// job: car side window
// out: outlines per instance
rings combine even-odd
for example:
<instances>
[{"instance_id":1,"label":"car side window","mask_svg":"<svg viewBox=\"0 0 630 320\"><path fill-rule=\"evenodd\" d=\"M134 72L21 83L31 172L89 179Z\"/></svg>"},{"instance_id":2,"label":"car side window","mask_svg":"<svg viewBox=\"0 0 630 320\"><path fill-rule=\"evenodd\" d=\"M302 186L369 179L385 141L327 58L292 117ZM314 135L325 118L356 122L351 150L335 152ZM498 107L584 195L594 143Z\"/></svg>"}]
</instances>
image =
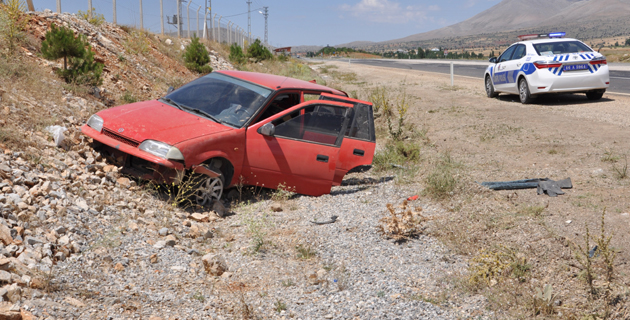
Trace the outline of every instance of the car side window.
<instances>
[{"instance_id":1,"label":"car side window","mask_svg":"<svg viewBox=\"0 0 630 320\"><path fill-rule=\"evenodd\" d=\"M516 47L517 46L511 46L503 52L503 54L499 57L498 62L503 62L511 60L511 57Z\"/></svg>"},{"instance_id":2,"label":"car side window","mask_svg":"<svg viewBox=\"0 0 630 320\"><path fill-rule=\"evenodd\" d=\"M268 118L274 115L294 106L300 103L300 97L299 93L281 93L276 96L265 110L257 121L258 122Z\"/></svg>"},{"instance_id":3,"label":"car side window","mask_svg":"<svg viewBox=\"0 0 630 320\"><path fill-rule=\"evenodd\" d=\"M325 105L314 105L293 112L272 122L275 127L275 132L274 136L322 144L333 145L340 145L340 141L341 137L340 133L343 128L348 108Z\"/></svg>"},{"instance_id":4,"label":"car side window","mask_svg":"<svg viewBox=\"0 0 630 320\"><path fill-rule=\"evenodd\" d=\"M523 58L526 54L526 46L521 44L519 44L516 48L512 56L512 59L510 60L515 60Z\"/></svg>"}]
</instances>

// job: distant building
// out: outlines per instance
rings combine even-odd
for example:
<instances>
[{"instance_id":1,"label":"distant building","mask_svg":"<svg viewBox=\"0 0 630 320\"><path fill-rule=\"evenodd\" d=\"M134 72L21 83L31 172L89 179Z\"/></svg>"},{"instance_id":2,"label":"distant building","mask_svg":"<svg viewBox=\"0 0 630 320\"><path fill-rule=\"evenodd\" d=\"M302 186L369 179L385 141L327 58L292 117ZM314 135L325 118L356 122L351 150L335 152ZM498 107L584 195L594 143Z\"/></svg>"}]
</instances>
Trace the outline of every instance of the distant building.
<instances>
[{"instance_id":1,"label":"distant building","mask_svg":"<svg viewBox=\"0 0 630 320\"><path fill-rule=\"evenodd\" d=\"M274 51L277 55L279 53L286 54L290 54L291 52L291 47L281 47L283 48L278 48L274 49Z\"/></svg>"},{"instance_id":2,"label":"distant building","mask_svg":"<svg viewBox=\"0 0 630 320\"><path fill-rule=\"evenodd\" d=\"M441 50L438 48L434 48L430 50L433 52L438 52Z\"/></svg>"}]
</instances>

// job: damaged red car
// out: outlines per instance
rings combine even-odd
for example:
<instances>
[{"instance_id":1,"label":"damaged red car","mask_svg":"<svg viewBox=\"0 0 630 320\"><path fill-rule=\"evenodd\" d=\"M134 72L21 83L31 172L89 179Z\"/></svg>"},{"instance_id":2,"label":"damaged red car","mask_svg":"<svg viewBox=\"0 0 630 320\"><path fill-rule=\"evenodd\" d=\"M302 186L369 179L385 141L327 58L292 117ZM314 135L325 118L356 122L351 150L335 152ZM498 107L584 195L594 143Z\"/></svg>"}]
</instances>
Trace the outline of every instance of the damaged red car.
<instances>
[{"instance_id":1,"label":"damaged red car","mask_svg":"<svg viewBox=\"0 0 630 320\"><path fill-rule=\"evenodd\" d=\"M195 176L199 179L193 196L198 205L204 205L221 198L224 190L239 184L273 188L283 187L301 194L316 196L329 193L333 185L339 185L347 172L368 169L372 162L375 148L375 137L372 103L349 98L344 92L313 83L281 76L238 71L218 71L199 78L159 99L118 106L93 114L81 129L84 134L92 138L94 148L121 166L123 173L162 183L180 183L187 177Z\"/></svg>"}]
</instances>

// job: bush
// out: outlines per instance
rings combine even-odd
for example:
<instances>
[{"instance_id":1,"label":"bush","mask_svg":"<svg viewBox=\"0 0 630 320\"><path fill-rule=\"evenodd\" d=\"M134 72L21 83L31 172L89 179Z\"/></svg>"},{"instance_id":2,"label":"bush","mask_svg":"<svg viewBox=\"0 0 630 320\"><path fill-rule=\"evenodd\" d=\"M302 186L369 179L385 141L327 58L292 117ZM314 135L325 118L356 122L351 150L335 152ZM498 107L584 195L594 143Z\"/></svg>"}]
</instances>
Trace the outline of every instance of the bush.
<instances>
[{"instance_id":1,"label":"bush","mask_svg":"<svg viewBox=\"0 0 630 320\"><path fill-rule=\"evenodd\" d=\"M230 50L229 59L232 63L240 64L244 63L245 59L245 56L243 52L241 47L234 43L230 46Z\"/></svg>"},{"instance_id":2,"label":"bush","mask_svg":"<svg viewBox=\"0 0 630 320\"><path fill-rule=\"evenodd\" d=\"M57 73L67 81L82 84L99 85L101 82L101 76L103 68L103 64L94 61L94 56L90 46L83 36L74 37L73 31L64 27L57 28L54 23L49 31L45 35L46 40L43 41L41 50L44 57L49 60L53 60L64 59L64 68Z\"/></svg>"},{"instance_id":3,"label":"bush","mask_svg":"<svg viewBox=\"0 0 630 320\"><path fill-rule=\"evenodd\" d=\"M27 16L22 15L26 8L23 0L6 0L3 4L0 0L0 39L4 40L8 45L9 53L12 53L17 42L21 40L24 36L23 31L28 22Z\"/></svg>"},{"instance_id":4,"label":"bush","mask_svg":"<svg viewBox=\"0 0 630 320\"><path fill-rule=\"evenodd\" d=\"M84 11L79 10L77 15L81 18L87 21L91 24L97 26L99 26L106 21L103 14L99 14L95 12L95 8L91 10L87 10L87 12L82 12Z\"/></svg>"},{"instance_id":5,"label":"bush","mask_svg":"<svg viewBox=\"0 0 630 320\"><path fill-rule=\"evenodd\" d=\"M248 49L248 55L249 57L254 59L256 63L257 62L272 59L273 57L270 51L265 47L261 44L260 39L256 39L254 43L252 43Z\"/></svg>"},{"instance_id":6,"label":"bush","mask_svg":"<svg viewBox=\"0 0 630 320\"><path fill-rule=\"evenodd\" d=\"M208 52L204 45L199 42L199 37L193 36L191 43L187 46L185 51L183 55L186 67L190 70L199 73L209 73L213 71L212 67L208 64L210 60Z\"/></svg>"}]
</instances>

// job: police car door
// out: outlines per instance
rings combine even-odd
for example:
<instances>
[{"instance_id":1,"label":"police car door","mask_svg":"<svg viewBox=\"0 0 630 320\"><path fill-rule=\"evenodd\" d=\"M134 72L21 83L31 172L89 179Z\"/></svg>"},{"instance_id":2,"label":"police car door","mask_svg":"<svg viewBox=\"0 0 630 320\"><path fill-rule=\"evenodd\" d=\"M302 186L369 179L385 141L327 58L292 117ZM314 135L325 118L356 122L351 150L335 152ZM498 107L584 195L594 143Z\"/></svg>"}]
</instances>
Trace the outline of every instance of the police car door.
<instances>
[{"instance_id":1,"label":"police car door","mask_svg":"<svg viewBox=\"0 0 630 320\"><path fill-rule=\"evenodd\" d=\"M508 83L506 86L505 90L510 93L518 94L518 86L517 82L519 73L523 65L523 59L526 54L526 46L522 44L515 45L515 49L510 60L504 63L506 75Z\"/></svg>"},{"instance_id":2,"label":"police car door","mask_svg":"<svg viewBox=\"0 0 630 320\"><path fill-rule=\"evenodd\" d=\"M501 54L497 60L497 63L492 77L494 86L496 91L507 92L507 88L509 84L507 74L507 64L510 60L513 53L517 45L513 45L507 49Z\"/></svg>"}]
</instances>

